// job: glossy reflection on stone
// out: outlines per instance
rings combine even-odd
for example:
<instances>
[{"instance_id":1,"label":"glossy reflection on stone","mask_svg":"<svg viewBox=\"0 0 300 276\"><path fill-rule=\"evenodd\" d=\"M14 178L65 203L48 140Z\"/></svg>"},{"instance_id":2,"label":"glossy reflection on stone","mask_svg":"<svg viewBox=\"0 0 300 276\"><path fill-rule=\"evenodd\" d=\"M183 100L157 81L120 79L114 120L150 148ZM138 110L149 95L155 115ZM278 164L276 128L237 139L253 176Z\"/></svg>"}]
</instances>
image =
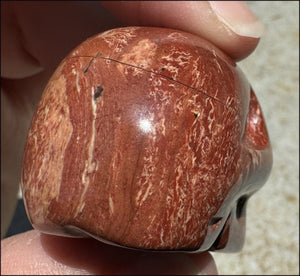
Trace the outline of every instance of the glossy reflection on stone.
<instances>
[{"instance_id":1,"label":"glossy reflection on stone","mask_svg":"<svg viewBox=\"0 0 300 276\"><path fill-rule=\"evenodd\" d=\"M47 85L33 119L29 132L25 150L22 175L22 187L27 213L34 227L48 233L70 236L91 236L100 240L122 246L141 249L197 251L212 250L236 251L242 248L245 231L245 212L247 200L267 179L272 165L272 155L267 131L261 109L253 91L242 73L233 61L214 46L198 37L181 31L160 28L140 27L128 27L108 31L97 35L84 42L71 52L60 64Z\"/></svg>"}]
</instances>

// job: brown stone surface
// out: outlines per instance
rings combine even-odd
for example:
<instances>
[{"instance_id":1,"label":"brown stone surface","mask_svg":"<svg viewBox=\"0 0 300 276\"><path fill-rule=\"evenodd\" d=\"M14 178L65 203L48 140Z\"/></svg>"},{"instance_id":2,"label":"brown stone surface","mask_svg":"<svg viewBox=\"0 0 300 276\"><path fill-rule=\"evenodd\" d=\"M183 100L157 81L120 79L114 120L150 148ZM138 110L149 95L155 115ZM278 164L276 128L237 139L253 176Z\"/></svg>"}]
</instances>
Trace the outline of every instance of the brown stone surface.
<instances>
[{"instance_id":1,"label":"brown stone surface","mask_svg":"<svg viewBox=\"0 0 300 276\"><path fill-rule=\"evenodd\" d=\"M228 251L239 250L243 244L246 202L249 196L263 185L271 170L272 156L267 131L259 104L245 77L236 65L216 47L198 37L180 31L160 28L130 27L108 31L88 39L71 52L62 62L48 83L33 119L29 132L25 150L22 175L22 187L27 213L34 227L46 232L61 235L79 235L84 233L105 241L133 248L171 250L191 250L224 249Z\"/></svg>"}]
</instances>

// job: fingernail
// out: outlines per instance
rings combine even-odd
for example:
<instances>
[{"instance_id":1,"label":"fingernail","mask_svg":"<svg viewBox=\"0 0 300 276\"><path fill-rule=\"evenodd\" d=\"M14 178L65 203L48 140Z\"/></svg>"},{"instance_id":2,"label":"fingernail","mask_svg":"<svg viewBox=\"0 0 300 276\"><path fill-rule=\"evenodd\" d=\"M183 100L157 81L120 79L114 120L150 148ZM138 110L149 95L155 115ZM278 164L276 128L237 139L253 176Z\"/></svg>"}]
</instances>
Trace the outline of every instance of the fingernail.
<instances>
[{"instance_id":1,"label":"fingernail","mask_svg":"<svg viewBox=\"0 0 300 276\"><path fill-rule=\"evenodd\" d=\"M224 23L227 27L237 34L241 36L251 37L258 38L262 36L264 31L264 26L243 1L208 1L212 9L215 13L220 21Z\"/></svg>"}]
</instances>

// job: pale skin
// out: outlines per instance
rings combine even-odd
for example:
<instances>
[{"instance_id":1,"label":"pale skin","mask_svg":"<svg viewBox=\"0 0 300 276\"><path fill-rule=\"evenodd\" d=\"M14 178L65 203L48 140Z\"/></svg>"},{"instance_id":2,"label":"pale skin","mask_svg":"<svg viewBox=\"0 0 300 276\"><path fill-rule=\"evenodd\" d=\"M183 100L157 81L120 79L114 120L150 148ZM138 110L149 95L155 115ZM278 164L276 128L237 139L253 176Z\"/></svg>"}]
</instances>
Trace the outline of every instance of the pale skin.
<instances>
[{"instance_id":1,"label":"pale skin","mask_svg":"<svg viewBox=\"0 0 300 276\"><path fill-rule=\"evenodd\" d=\"M56 67L66 54L89 36L116 27L129 25L160 26L184 30L200 36L212 42L237 61L246 57L256 48L259 38L239 35L233 31L216 16L208 2L144 2L135 1L123 3L115 2L66 2L9 2L1 2L1 61L1 116L1 157L2 161L1 176L1 232L3 236L9 224L15 208L20 177L23 150L30 121L44 87ZM37 229L1 240L1 269L3 274L74 274L149 273L193 274L200 273L217 274L215 263L208 252L196 254L158 254L133 251L110 246L91 239L73 239L40 234Z\"/></svg>"}]
</instances>

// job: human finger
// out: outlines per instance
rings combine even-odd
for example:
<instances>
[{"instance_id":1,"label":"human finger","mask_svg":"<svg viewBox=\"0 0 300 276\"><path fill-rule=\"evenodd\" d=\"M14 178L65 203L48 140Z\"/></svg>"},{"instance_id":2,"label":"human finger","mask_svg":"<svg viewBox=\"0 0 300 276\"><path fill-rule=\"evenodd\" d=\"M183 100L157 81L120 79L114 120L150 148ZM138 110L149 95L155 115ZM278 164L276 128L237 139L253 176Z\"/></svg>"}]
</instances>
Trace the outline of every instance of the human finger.
<instances>
[{"instance_id":1,"label":"human finger","mask_svg":"<svg viewBox=\"0 0 300 276\"><path fill-rule=\"evenodd\" d=\"M61 237L42 234L38 230L34 230L5 239L1 243L1 250L2 254L1 263L1 270L5 274L72 274L76 275L83 274L176 274L193 275L201 273L204 274L217 274L216 266L210 254L207 252L195 255L191 258L191 254L178 253L146 252L131 250L105 244L93 239L82 239Z\"/></svg>"},{"instance_id":2,"label":"human finger","mask_svg":"<svg viewBox=\"0 0 300 276\"><path fill-rule=\"evenodd\" d=\"M89 1L53 1L49 2L41 1L1 1L1 77L12 79L21 79L35 75L44 70L52 67L52 71L70 50L89 37L95 34L111 28L117 27L118 23L114 18L99 2Z\"/></svg>"},{"instance_id":3,"label":"human finger","mask_svg":"<svg viewBox=\"0 0 300 276\"><path fill-rule=\"evenodd\" d=\"M244 2L240 1L101 1L102 4L114 15L120 20L125 23L131 25L162 26L181 30L196 34L210 41L216 45L229 55L235 60L239 60L248 56L256 47L263 32L263 25L247 6Z\"/></svg>"}]
</instances>

